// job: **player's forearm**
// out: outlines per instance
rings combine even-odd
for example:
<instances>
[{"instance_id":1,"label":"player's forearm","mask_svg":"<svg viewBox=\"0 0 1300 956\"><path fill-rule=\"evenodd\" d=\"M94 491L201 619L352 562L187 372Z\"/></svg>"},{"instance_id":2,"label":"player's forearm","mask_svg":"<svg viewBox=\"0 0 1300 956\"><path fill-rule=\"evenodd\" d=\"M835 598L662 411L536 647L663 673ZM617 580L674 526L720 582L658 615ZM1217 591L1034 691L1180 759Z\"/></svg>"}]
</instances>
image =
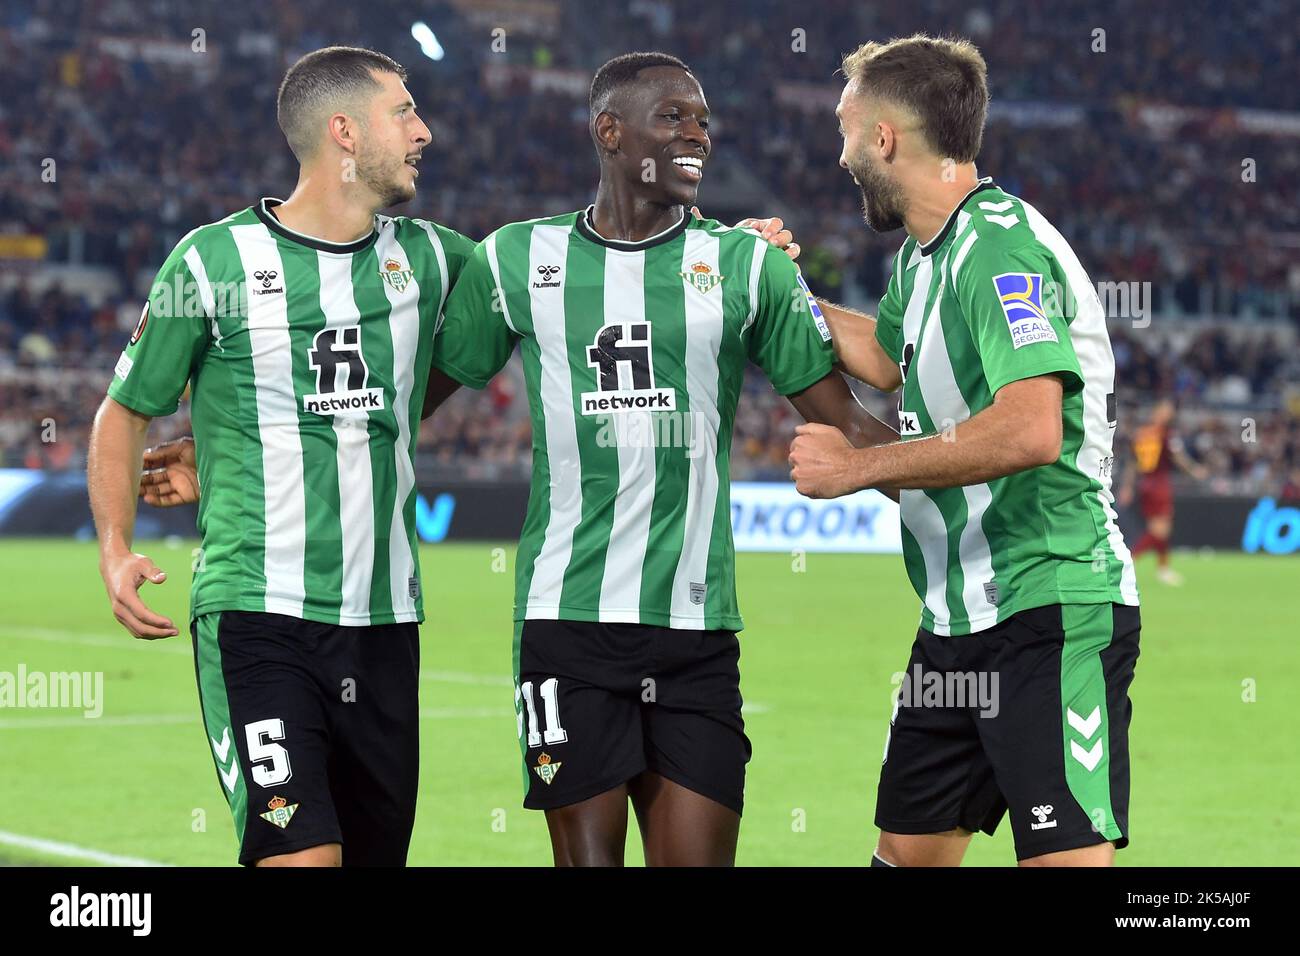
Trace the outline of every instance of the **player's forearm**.
<instances>
[{"instance_id":1,"label":"player's forearm","mask_svg":"<svg viewBox=\"0 0 1300 956\"><path fill-rule=\"evenodd\" d=\"M876 340L876 317L817 298L817 301L829 326L837 360L841 367L856 378L882 391L893 391L901 382L901 374Z\"/></svg>"},{"instance_id":2,"label":"player's forearm","mask_svg":"<svg viewBox=\"0 0 1300 956\"><path fill-rule=\"evenodd\" d=\"M889 486L912 489L957 487L987 482L1049 463L1059 457L1059 438L1054 445L1050 438L1016 420L1017 409L994 405L972 418L943 433L924 438L857 450L854 454L861 487Z\"/></svg>"},{"instance_id":3,"label":"player's forearm","mask_svg":"<svg viewBox=\"0 0 1300 956\"><path fill-rule=\"evenodd\" d=\"M151 419L128 409L111 399L106 398L97 413L90 435L87 472L89 499L98 535L101 557L124 553L131 550L143 451Z\"/></svg>"}]
</instances>

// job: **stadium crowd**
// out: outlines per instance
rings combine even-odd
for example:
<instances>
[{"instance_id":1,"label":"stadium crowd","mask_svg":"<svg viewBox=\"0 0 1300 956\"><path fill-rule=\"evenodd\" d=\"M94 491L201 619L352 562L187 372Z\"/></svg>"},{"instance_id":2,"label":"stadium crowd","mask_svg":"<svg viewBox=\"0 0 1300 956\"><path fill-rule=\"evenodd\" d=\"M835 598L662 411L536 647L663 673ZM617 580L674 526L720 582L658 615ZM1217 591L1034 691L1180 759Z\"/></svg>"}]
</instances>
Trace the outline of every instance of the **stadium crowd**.
<instances>
[{"instance_id":1,"label":"stadium crowd","mask_svg":"<svg viewBox=\"0 0 1300 956\"><path fill-rule=\"evenodd\" d=\"M462 0L422 5L418 15L436 28L446 59L426 60L407 31L415 14L388 0L351 8L323 0L181 5L163 2L14 0L0 16L0 237L36 237L45 245L40 259L0 258L0 460L6 467L82 468L87 427L156 267L186 230L293 186L294 164L273 121L276 78L298 53L333 42L361 43L392 53L411 70L410 86L435 137L423 160L420 196L401 213L431 217L478 239L504 222L585 206L596 175L580 83L565 82L628 48L628 40L679 54L698 72L714 112L715 167L735 167L746 194L785 213L804 247L802 265L815 291L870 309L879 295L900 235L876 236L862 225L856 188L837 164L840 144L831 112L840 52L860 39L942 27L972 37L990 64L994 104L979 167L1044 211L1073 244L1095 281L1132 284L1132 302L1111 314L1121 394L1136 404L1165 392L1180 399L1179 427L1192 454L1212 471L1211 490L1275 491L1300 484L1296 335L1300 323L1300 138L1254 128L1225 128L1228 107L1300 113L1300 92L1291 80L1294 9L1282 0L1262 0L1241 11L1202 2L1161 6L1138 16L1085 1L982 0L957 8L932 0L884 4L699 4L668 0L599 4L547 0L515 26L519 5ZM483 395L458 395L420 432L421 468L473 479L527 476L530 436L521 378L514 366ZM735 477L781 479L796 414L754 374L737 415ZM708 205L711 168L701 195L707 213L729 218L773 209ZM97 281L50 280L49 263L84 267ZM160 436L187 430L183 414L158 425ZM1167 108L1158 122L1139 108L1146 101ZM551 84L529 85L533 70L557 77ZM889 400L868 395L873 408L888 415ZM493 22L507 23L501 44L493 43ZM1257 423L1245 440L1242 419Z\"/></svg>"}]
</instances>

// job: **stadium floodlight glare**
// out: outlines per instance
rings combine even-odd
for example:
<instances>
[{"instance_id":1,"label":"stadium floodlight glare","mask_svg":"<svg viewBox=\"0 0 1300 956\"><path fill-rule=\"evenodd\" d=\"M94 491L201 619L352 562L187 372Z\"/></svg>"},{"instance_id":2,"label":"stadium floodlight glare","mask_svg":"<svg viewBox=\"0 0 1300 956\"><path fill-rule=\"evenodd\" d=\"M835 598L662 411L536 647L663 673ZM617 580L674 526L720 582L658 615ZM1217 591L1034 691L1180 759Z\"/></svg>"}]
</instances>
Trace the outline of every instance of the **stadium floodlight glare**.
<instances>
[{"instance_id":1,"label":"stadium floodlight glare","mask_svg":"<svg viewBox=\"0 0 1300 956\"><path fill-rule=\"evenodd\" d=\"M416 21L411 28L411 35L420 45L423 53L432 60L439 61L444 58L444 50L433 31L429 26L422 21Z\"/></svg>"}]
</instances>

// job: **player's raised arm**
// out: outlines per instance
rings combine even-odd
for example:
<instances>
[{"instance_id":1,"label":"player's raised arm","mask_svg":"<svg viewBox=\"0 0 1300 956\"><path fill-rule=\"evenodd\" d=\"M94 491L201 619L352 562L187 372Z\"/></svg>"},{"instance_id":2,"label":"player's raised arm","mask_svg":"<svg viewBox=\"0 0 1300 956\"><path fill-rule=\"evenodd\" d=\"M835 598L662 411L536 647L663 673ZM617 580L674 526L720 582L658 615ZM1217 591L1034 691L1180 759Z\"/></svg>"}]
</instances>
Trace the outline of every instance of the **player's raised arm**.
<instances>
[{"instance_id":1,"label":"player's raised arm","mask_svg":"<svg viewBox=\"0 0 1300 956\"><path fill-rule=\"evenodd\" d=\"M137 486L139 481L141 457L151 419L124 406L107 396L97 414L91 430L88 457L88 491L100 546L100 571L116 618L134 637L148 639L174 636L179 632L171 620L150 610L137 593L144 581L161 584L167 575L146 556L132 551Z\"/></svg>"},{"instance_id":2,"label":"player's raised arm","mask_svg":"<svg viewBox=\"0 0 1300 956\"><path fill-rule=\"evenodd\" d=\"M819 297L817 301L830 329L838 365L852 376L882 391L894 392L902 383L901 371L898 365L884 350L877 338L877 318L830 302Z\"/></svg>"}]
</instances>

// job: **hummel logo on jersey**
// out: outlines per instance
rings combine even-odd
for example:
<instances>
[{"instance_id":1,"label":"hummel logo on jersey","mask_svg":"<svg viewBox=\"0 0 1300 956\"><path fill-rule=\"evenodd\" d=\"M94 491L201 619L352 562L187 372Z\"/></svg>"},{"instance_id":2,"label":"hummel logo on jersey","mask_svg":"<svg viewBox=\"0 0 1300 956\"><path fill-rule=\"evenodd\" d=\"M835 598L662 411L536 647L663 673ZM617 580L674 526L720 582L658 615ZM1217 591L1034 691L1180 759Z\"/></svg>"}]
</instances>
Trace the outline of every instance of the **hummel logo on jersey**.
<instances>
[{"instance_id":1,"label":"hummel logo on jersey","mask_svg":"<svg viewBox=\"0 0 1300 956\"><path fill-rule=\"evenodd\" d=\"M688 284L701 294L706 294L722 282L725 277L721 275L714 275L711 266L701 261L692 265L689 272L683 271L679 273Z\"/></svg>"},{"instance_id":2,"label":"hummel logo on jersey","mask_svg":"<svg viewBox=\"0 0 1300 956\"><path fill-rule=\"evenodd\" d=\"M399 294L407 288L413 276L413 270L403 268L401 263L394 259L389 258L384 261L383 268L379 274L383 280Z\"/></svg>"},{"instance_id":3,"label":"hummel logo on jersey","mask_svg":"<svg viewBox=\"0 0 1300 956\"><path fill-rule=\"evenodd\" d=\"M992 277L1000 302L1007 318L1015 350L1030 344L1042 342L1058 342L1058 336L1046 314L1043 303L1043 276L1038 274L1008 273Z\"/></svg>"},{"instance_id":4,"label":"hummel logo on jersey","mask_svg":"<svg viewBox=\"0 0 1300 956\"><path fill-rule=\"evenodd\" d=\"M1031 808L1031 812L1038 818L1038 822L1031 824L1031 830L1039 830L1053 828L1057 827L1057 821L1048 819L1054 813L1054 807L1049 804L1045 804Z\"/></svg>"},{"instance_id":5,"label":"hummel logo on jersey","mask_svg":"<svg viewBox=\"0 0 1300 956\"><path fill-rule=\"evenodd\" d=\"M384 408L383 389L367 387L368 371L361 351L361 330L358 325L340 328L325 328L316 334L309 355L309 364L316 372L317 394L303 396L303 410L322 415L331 415L352 411L372 411ZM342 376L343 386L338 385Z\"/></svg>"},{"instance_id":6,"label":"hummel logo on jersey","mask_svg":"<svg viewBox=\"0 0 1300 956\"><path fill-rule=\"evenodd\" d=\"M253 290L254 294L261 295L279 293L283 293L284 289L282 284L273 288L272 285L278 276L278 272L274 270L258 270L253 273L253 277L261 283L262 288Z\"/></svg>"},{"instance_id":7,"label":"hummel logo on jersey","mask_svg":"<svg viewBox=\"0 0 1300 956\"><path fill-rule=\"evenodd\" d=\"M655 388L651 342L651 324L643 322L635 323L617 323L605 326L597 332L593 345L587 348L588 365L597 370L597 391L581 393L581 410L584 415L638 411L675 411L675 390Z\"/></svg>"},{"instance_id":8,"label":"hummel logo on jersey","mask_svg":"<svg viewBox=\"0 0 1300 956\"><path fill-rule=\"evenodd\" d=\"M541 277L541 281L535 281L532 288L559 288L562 284L558 281L551 281L553 276L558 275L561 271L561 267L552 265L539 265L536 270Z\"/></svg>"}]
</instances>

